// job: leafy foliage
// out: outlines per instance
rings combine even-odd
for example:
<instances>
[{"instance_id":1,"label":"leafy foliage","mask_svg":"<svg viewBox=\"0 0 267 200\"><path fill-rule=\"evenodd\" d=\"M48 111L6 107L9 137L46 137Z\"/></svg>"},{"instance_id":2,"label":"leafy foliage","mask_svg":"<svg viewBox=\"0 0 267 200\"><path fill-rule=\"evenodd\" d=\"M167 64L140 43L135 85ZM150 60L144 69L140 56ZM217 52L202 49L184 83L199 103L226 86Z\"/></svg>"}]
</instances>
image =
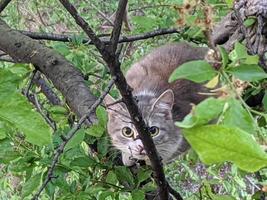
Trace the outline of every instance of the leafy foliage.
<instances>
[{"instance_id":1,"label":"leafy foliage","mask_svg":"<svg viewBox=\"0 0 267 200\"><path fill-rule=\"evenodd\" d=\"M18 129L18 131L22 131L22 133L26 136L26 140L31 143L42 146L42 145L51 143L51 131L49 127L40 115L32 110L32 106L30 104L22 95L18 93L18 85L21 78L20 78L8 70L1 70L0 73L1 80L0 83L0 118L2 126L5 126L5 129ZM5 134L6 133L2 132L2 138L5 138Z\"/></svg>"},{"instance_id":2,"label":"leafy foliage","mask_svg":"<svg viewBox=\"0 0 267 200\"><path fill-rule=\"evenodd\" d=\"M263 167L267 166L267 155L258 144L257 144L252 136L238 128L234 127L230 127L219 125L210 125L208 126L202 126L190 129L184 130L184 134L186 138L199 155L201 160L205 163L210 164L228 161L232 161L234 163L239 167L244 170L251 172L257 171Z\"/></svg>"},{"instance_id":3,"label":"leafy foliage","mask_svg":"<svg viewBox=\"0 0 267 200\"><path fill-rule=\"evenodd\" d=\"M266 185L266 181L260 181L244 171L252 172L257 171L265 180L267 175L266 166L266 154L260 146L266 146L267 97L266 92L266 74L258 65L259 58L248 54L245 46L237 42L233 51L229 55L223 48L219 47L222 59L222 66L218 71L205 61L196 61L185 63L176 70L170 78L170 82L181 78L200 83L208 82L210 88L214 87L220 82L222 95L218 98L209 98L192 108L192 112L181 122L176 122L177 126L181 127L185 136L194 149L178 161L166 166L167 178L186 199L252 199L255 184ZM31 66L19 64L12 65L2 62L0 68L0 195L4 199L29 199L44 181L53 158L55 149L61 144L66 134L77 121L66 105L51 105L35 85L30 92L36 93L44 110L57 125L57 130L53 132L39 114L20 92L27 88ZM134 175L129 168L120 165L117 152L111 147L106 131L107 116L104 109L100 106L96 111L98 122L89 128L82 127L67 145L55 169L54 177L40 199L103 199L135 200L144 199L145 193L155 191L155 185L151 170L145 166L140 167ZM41 1L13 1L3 12L3 18L16 29L58 33L67 32L72 34L72 41L68 43L56 42L46 42L46 44L63 55L88 77L87 84L97 97L105 87L108 80L108 73L94 47L82 43L83 33L77 27L73 19L66 16L65 10L60 6L58 1L45 0ZM202 45L207 43L203 30L205 30L204 7L195 1L190 1L190 8L186 9L187 0L162 0L158 2L150 0L129 1L130 20L133 29L130 33L123 29L124 34L139 34L159 28L179 27L180 33L174 35L136 42L122 46L123 58L122 68L126 71L131 64L155 47L170 42L185 40ZM81 14L99 34L108 34L112 29L104 24L105 20L99 11L109 17L116 10L117 0L73 2ZM209 0L207 4L213 7L212 21L218 20L226 14L233 5L233 0ZM244 102L260 93L264 94L262 104L253 109ZM254 19L245 20L245 26L250 26L256 23ZM114 88L112 94L118 97L118 93ZM209 165L199 164L199 159ZM229 161L235 164L221 164ZM61 93L55 92L62 99ZM48 82L49 86L55 91L52 85Z\"/></svg>"}]
</instances>

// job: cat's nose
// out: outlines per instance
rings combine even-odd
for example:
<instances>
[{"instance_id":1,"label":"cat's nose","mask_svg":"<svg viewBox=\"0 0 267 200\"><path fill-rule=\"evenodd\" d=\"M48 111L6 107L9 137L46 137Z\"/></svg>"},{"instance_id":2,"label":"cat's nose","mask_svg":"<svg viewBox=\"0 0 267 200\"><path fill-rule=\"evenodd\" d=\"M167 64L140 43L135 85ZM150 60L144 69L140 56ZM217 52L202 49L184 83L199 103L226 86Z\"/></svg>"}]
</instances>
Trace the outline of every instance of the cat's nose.
<instances>
[{"instance_id":1,"label":"cat's nose","mask_svg":"<svg viewBox=\"0 0 267 200\"><path fill-rule=\"evenodd\" d=\"M143 146L139 145L138 146L139 154L142 155L146 155L146 153Z\"/></svg>"}]
</instances>

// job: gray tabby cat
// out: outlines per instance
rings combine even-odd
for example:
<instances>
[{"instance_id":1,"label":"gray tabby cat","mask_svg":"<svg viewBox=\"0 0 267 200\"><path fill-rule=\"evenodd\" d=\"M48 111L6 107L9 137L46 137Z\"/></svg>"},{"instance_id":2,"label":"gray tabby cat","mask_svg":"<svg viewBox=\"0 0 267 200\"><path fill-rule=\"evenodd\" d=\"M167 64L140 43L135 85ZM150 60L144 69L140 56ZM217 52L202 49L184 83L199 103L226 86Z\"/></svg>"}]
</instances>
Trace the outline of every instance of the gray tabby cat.
<instances>
[{"instance_id":1,"label":"gray tabby cat","mask_svg":"<svg viewBox=\"0 0 267 200\"><path fill-rule=\"evenodd\" d=\"M133 89L133 94L136 98L141 112L146 124L150 127L149 132L153 138L156 148L162 159L163 163L167 163L188 149L189 145L182 136L179 128L174 125L174 121L181 120L190 112L192 103L197 104L206 97L198 92L206 92L206 89L200 85L187 80L178 80L172 83L168 83L168 78L175 68L184 63L193 60L200 60L204 59L208 49L200 47L193 47L185 43L180 44L173 44L164 46L156 49L146 56L140 61L134 64L128 71L126 75L126 79L128 83ZM124 164L128 166L132 165L138 160L147 160L147 156L142 143L132 122L128 111L123 103L114 103L115 101L109 94L105 99L105 103L107 107L109 121L108 122L108 132L112 140L113 145L122 152L122 159Z\"/></svg>"}]
</instances>

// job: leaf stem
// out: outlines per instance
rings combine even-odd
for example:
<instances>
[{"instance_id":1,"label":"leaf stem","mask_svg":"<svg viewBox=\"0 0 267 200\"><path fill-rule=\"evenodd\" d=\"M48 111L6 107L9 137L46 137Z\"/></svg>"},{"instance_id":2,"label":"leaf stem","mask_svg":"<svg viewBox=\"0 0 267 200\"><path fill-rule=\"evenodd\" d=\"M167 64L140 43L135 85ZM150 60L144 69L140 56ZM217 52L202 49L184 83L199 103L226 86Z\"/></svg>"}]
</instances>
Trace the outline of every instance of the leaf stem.
<instances>
[{"instance_id":1,"label":"leaf stem","mask_svg":"<svg viewBox=\"0 0 267 200\"><path fill-rule=\"evenodd\" d=\"M242 98L239 93L235 90L235 87L231 81L228 75L223 71L219 72L221 73L222 77L224 77L230 87L231 91L235 93L236 97L240 100L241 103L244 107L248 113L251 119L252 119L255 126L258 132L261 133L261 129L258 126L256 122L255 124L255 120L252 114L252 112L259 115L263 116L263 114L258 114L260 113L256 111L251 109Z\"/></svg>"}]
</instances>

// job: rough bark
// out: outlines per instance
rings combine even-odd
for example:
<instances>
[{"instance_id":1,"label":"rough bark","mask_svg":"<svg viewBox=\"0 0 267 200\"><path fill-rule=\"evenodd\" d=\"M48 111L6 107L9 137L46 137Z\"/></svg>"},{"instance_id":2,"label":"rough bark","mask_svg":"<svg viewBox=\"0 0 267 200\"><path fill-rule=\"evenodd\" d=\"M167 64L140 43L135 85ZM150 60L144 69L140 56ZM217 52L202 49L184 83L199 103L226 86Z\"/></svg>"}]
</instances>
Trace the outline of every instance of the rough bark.
<instances>
[{"instance_id":1,"label":"rough bark","mask_svg":"<svg viewBox=\"0 0 267 200\"><path fill-rule=\"evenodd\" d=\"M261 65L267 65L264 60L263 55L267 50L267 41L266 37L267 29L267 0L240 0L235 2L234 10L226 16L214 27L212 37L214 44L221 44L229 51L233 50L233 46L236 41L242 41L245 39L246 44L251 54L258 54L263 58ZM244 21L251 17L256 17L256 22L252 26L246 27L244 25Z\"/></svg>"},{"instance_id":2,"label":"rough bark","mask_svg":"<svg viewBox=\"0 0 267 200\"><path fill-rule=\"evenodd\" d=\"M46 47L38 42L16 31L11 29L3 20L0 20L0 49L12 57L14 60L27 63L31 63L39 69L54 85L62 94L65 98L67 103L73 112L79 117L84 116L88 110L89 107L93 104L96 99L91 93L86 85L81 72L77 69L69 62L62 56L52 49Z\"/></svg>"}]
</instances>

